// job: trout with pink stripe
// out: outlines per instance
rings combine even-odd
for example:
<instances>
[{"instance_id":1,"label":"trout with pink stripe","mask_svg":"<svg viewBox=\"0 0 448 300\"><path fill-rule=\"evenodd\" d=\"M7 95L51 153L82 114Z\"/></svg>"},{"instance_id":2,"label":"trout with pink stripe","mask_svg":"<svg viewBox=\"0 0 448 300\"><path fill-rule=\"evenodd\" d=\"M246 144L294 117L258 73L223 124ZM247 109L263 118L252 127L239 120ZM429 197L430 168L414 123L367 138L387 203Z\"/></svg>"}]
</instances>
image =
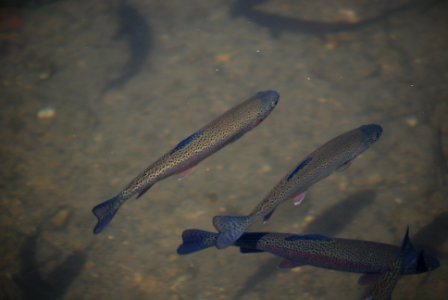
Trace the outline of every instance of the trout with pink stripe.
<instances>
[{"instance_id":1,"label":"trout with pink stripe","mask_svg":"<svg viewBox=\"0 0 448 300\"><path fill-rule=\"evenodd\" d=\"M328 176L334 171L338 169L343 169L349 166L352 161L379 139L382 133L382 127L375 124L368 124L345 133L336 137L320 147L310 154L285 176L258 205L248 216L215 216L213 219L213 226L220 232L216 244L216 248L224 248L231 245L245 232L248 227L256 222L263 220L265 222L269 219L278 205L291 198L297 206L304 199L306 191L314 184Z\"/></svg>"},{"instance_id":2,"label":"trout with pink stripe","mask_svg":"<svg viewBox=\"0 0 448 300\"><path fill-rule=\"evenodd\" d=\"M97 218L98 222L93 231L96 234L101 232L111 221L121 205L130 198L134 196L140 197L157 182L174 174L186 172L203 160L228 144L235 141L262 122L271 112L276 106L279 100L279 94L275 91L269 90L259 92L239 105L229 110L202 128L183 140L148 167L139 175L135 178L116 196L94 207L92 211Z\"/></svg>"},{"instance_id":3,"label":"trout with pink stripe","mask_svg":"<svg viewBox=\"0 0 448 300\"><path fill-rule=\"evenodd\" d=\"M346 272L360 273L364 274L359 281L360 285L379 277L389 270L400 250L398 246L376 242L350 239L334 238L316 234L299 235L287 233L263 232L245 232L232 246L240 247L240 253L252 253L267 252L283 258L278 267L283 268L293 268L307 265L339 271ZM404 255L405 262L404 267L398 270L398 275L419 274L437 269L440 265L440 260L423 250L415 250L409 241ZM218 234L211 232L195 229L189 229L182 232L182 243L177 250L178 255L184 255L200 251L216 245Z\"/></svg>"}]
</instances>

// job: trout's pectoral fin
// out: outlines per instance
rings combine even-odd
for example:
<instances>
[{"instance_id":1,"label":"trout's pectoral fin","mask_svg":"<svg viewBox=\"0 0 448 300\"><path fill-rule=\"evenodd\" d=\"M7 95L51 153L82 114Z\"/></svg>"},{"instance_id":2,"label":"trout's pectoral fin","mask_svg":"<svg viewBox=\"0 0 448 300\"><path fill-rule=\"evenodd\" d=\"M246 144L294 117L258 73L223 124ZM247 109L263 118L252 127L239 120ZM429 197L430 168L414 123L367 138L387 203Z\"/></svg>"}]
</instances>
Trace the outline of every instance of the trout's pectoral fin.
<instances>
[{"instance_id":1,"label":"trout's pectoral fin","mask_svg":"<svg viewBox=\"0 0 448 300\"><path fill-rule=\"evenodd\" d=\"M361 285L371 285L378 281L378 280L382 274L378 273L368 273L360 276L360 277L358 280L358 284Z\"/></svg>"},{"instance_id":2,"label":"trout's pectoral fin","mask_svg":"<svg viewBox=\"0 0 448 300\"><path fill-rule=\"evenodd\" d=\"M284 259L279 263L278 268L283 269L288 269L303 266L307 265L306 263L298 261L295 261L287 259Z\"/></svg>"},{"instance_id":3,"label":"trout's pectoral fin","mask_svg":"<svg viewBox=\"0 0 448 300\"><path fill-rule=\"evenodd\" d=\"M274 209L263 217L263 224L267 223L268 221L271 217L275 211L276 208L274 208Z\"/></svg>"},{"instance_id":4,"label":"trout's pectoral fin","mask_svg":"<svg viewBox=\"0 0 448 300\"><path fill-rule=\"evenodd\" d=\"M350 167L354 159L354 158L347 161L337 168L337 171L343 172L344 171Z\"/></svg>"},{"instance_id":5,"label":"trout's pectoral fin","mask_svg":"<svg viewBox=\"0 0 448 300\"><path fill-rule=\"evenodd\" d=\"M298 194L293 197L293 202L295 206L296 206L302 203L302 202L305 198L307 191L305 191L303 192Z\"/></svg>"}]
</instances>

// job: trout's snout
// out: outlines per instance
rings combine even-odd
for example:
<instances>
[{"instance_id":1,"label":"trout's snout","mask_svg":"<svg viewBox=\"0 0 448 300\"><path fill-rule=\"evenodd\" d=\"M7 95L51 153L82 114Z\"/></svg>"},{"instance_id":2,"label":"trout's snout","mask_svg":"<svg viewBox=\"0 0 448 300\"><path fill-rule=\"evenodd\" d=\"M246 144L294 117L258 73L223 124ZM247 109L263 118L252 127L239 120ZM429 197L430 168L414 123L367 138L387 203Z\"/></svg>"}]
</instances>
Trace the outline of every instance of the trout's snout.
<instances>
[{"instance_id":1,"label":"trout's snout","mask_svg":"<svg viewBox=\"0 0 448 300\"><path fill-rule=\"evenodd\" d=\"M267 91L262 91L257 93L257 98L259 98L264 105L262 106L267 106L271 109L270 110L272 109L278 104L280 96L278 92L273 90L269 90Z\"/></svg>"},{"instance_id":2,"label":"trout's snout","mask_svg":"<svg viewBox=\"0 0 448 300\"><path fill-rule=\"evenodd\" d=\"M376 124L371 124L367 125L364 125L360 127L361 131L368 136L369 144L371 144L375 142L381 137L383 130L381 126Z\"/></svg>"}]
</instances>

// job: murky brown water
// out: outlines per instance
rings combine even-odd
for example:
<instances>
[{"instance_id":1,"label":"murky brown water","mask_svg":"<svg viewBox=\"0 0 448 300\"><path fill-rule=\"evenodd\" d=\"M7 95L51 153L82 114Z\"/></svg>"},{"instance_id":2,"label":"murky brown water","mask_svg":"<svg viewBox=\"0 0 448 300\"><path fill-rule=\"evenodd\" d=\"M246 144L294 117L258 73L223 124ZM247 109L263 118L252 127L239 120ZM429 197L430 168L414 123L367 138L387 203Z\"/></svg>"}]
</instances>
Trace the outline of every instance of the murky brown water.
<instances>
[{"instance_id":1,"label":"murky brown water","mask_svg":"<svg viewBox=\"0 0 448 300\"><path fill-rule=\"evenodd\" d=\"M242 255L237 249L211 250L180 258L175 252L184 228L212 230L211 217L224 213L247 214L288 170L326 140L362 124L379 123L385 128L381 140L346 169L313 186L301 207L286 203L279 207L270 222L250 229L299 233L310 230L329 235L399 244L407 224L419 238L417 243L438 253L442 266L430 274L402 277L394 293L394 299L446 299L448 292L447 245L446 240L448 129L448 25L446 1L424 6L414 4L360 28L329 34L310 32L308 27L291 31L271 28L241 15L232 17L230 13L237 1L128 1L148 22L152 34L150 53L141 70L122 87L100 96L101 89L117 76L130 55L126 40L114 39L118 26L115 6L109 1L58 1L39 6L26 5L19 9L2 8L0 28L1 123L0 214L0 297L7 299L173 299L358 299L363 291L357 284L358 275L305 267L291 271L276 269L279 260L268 254ZM246 136L201 163L192 175L181 181L171 178L160 182L139 200L128 201L102 235L91 234L96 221L90 208L118 193L132 178L171 147L227 109L260 90L276 89L282 97L273 115ZM403 1L339 1L314 1L312 6L303 1L271 1L256 7L260 12L321 22L360 22L407 3Z\"/></svg>"}]
</instances>

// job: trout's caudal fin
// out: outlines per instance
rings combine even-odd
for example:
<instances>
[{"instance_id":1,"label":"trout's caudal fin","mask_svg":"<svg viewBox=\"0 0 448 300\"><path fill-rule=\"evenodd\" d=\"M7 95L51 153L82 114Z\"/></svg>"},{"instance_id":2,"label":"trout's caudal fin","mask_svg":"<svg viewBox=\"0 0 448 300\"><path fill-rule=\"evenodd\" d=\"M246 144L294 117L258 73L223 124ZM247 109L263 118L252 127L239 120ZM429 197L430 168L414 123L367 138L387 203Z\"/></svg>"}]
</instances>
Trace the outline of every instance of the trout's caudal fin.
<instances>
[{"instance_id":1,"label":"trout's caudal fin","mask_svg":"<svg viewBox=\"0 0 448 300\"><path fill-rule=\"evenodd\" d=\"M182 234L182 239L183 243L177 248L177 253L180 255L184 255L192 253L206 249L215 245L217 235L216 233L195 229L185 230Z\"/></svg>"},{"instance_id":2,"label":"trout's caudal fin","mask_svg":"<svg viewBox=\"0 0 448 300\"><path fill-rule=\"evenodd\" d=\"M92 210L93 214L97 217L98 221L93 231L96 235L97 234L103 231L111 221L121 205L123 201L121 193L113 198L106 201L96 206Z\"/></svg>"},{"instance_id":3,"label":"trout's caudal fin","mask_svg":"<svg viewBox=\"0 0 448 300\"><path fill-rule=\"evenodd\" d=\"M249 217L245 216L215 216L213 219L213 224L215 228L220 232L216 241L216 246L218 249L222 249L234 244L241 236L249 225Z\"/></svg>"}]
</instances>

